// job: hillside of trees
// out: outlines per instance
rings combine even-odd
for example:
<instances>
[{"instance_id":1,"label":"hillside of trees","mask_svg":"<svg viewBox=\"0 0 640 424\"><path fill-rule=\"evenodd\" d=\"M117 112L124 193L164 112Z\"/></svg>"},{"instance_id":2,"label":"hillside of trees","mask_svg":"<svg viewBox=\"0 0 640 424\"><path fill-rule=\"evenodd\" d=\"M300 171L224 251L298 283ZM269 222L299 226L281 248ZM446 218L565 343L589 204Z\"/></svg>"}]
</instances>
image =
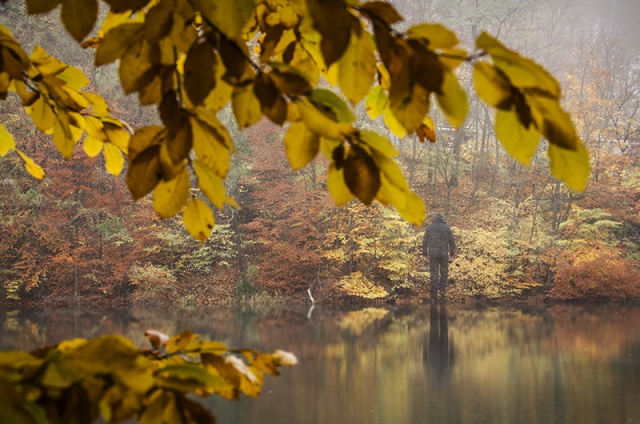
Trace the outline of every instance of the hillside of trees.
<instances>
[{"instance_id":1,"label":"hillside of trees","mask_svg":"<svg viewBox=\"0 0 640 424\"><path fill-rule=\"evenodd\" d=\"M203 244L191 238L178 218L158 219L151 199L132 200L124 176L115 177L105 171L102 156L88 157L79 144L68 161L59 156L48 137L35 129L15 98L1 103L2 124L22 143L22 149L48 172L44 181L33 180L15 155L0 158L0 295L2 302L71 303L75 302L170 303L199 305L247 300L263 295L306 302L309 287L317 301L346 301L355 297L372 299L419 298L426 296L427 268L419 253L423 230L405 221L395 210L374 202L370 208L354 200L339 208L327 191L327 160L320 157L297 172L291 170L283 143L286 130L264 119L244 130L236 129L228 107L217 115L231 130L236 152L224 186L242 209L227 206L215 212L216 226ZM407 137L402 141L384 125L382 117L371 120L364 101L355 108L361 127L388 136L399 151L398 161L412 190L426 202L428 223L435 212L443 212L454 232L460 251L450 270L452 300L535 298L565 299L636 298L640 296L640 45L617 26L577 9L578 1L503 1L500 8L484 9L470 1L456 7L440 2L403 1L392 2L407 19L441 21L459 33L462 43L470 45L480 29L489 30L524 55L534 58L557 76L563 88L563 100L590 155L591 173L585 192L574 192L551 175L545 145L539 147L527 168L507 153L495 136L492 111L473 94L469 99L469 113L459 129L453 129L440 111L433 112L434 134ZM37 44L83 70L91 81L90 89L103 94L113 114L137 129L160 120L152 107L142 107L120 92L114 65L95 69L90 52L60 41L67 36L55 15L25 17L18 2L0 3L0 19L29 49ZM471 87L472 68L464 65L457 70L461 85Z\"/></svg>"}]
</instances>

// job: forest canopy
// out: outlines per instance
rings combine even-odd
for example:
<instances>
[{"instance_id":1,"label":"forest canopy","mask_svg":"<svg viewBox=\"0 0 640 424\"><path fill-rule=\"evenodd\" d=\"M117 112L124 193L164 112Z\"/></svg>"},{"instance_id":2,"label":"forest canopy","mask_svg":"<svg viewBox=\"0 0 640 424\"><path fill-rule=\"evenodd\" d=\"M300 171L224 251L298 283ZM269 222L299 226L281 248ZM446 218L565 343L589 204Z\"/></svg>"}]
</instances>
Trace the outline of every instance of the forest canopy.
<instances>
[{"instance_id":1,"label":"forest canopy","mask_svg":"<svg viewBox=\"0 0 640 424\"><path fill-rule=\"evenodd\" d=\"M423 200L412 191L394 159L398 152L388 138L362 127L353 110L364 101L369 120L382 119L386 127L399 138L415 133L422 141L436 142L436 127L430 116L435 102L454 129L463 125L468 111L467 93L455 73L460 66L473 66L473 85L479 98L495 111L495 133L507 152L518 161L528 165L542 138L547 140L551 172L573 190L584 190L589 174L589 158L568 113L563 109L560 85L542 66L512 50L484 31L477 36L473 53L461 49L457 35L439 23L420 23L401 31L395 28L404 19L391 4L379 1L366 2L335 0L229 0L210 2L201 0L105 1L109 9L98 31L93 28L103 15L97 1L26 0L28 14L48 13L60 6L60 20L81 47L95 49L96 66L119 62L119 80L125 94L137 93L140 105L155 105L162 124L133 129L112 115L105 100L90 89L90 82L84 72L51 56L39 46L29 56L9 28L0 25L0 99L6 100L10 92L17 94L38 130L51 135L57 150L67 159L79 142L88 156L104 155L106 171L116 176L126 169L127 186L135 200L153 193L154 208L162 219L182 213L185 228L198 240L207 240L215 223L212 207L239 206L226 192L224 184L235 148L229 131L217 114L230 103L238 128L245 129L265 117L286 129L283 143L291 169L304 168L320 154L328 159L327 189L339 207L356 198L367 206L376 201L394 207L406 221L419 225L427 214ZM0 154L17 153L32 176L43 179L45 171L20 149L22 141L15 139L0 122Z\"/></svg>"}]
</instances>

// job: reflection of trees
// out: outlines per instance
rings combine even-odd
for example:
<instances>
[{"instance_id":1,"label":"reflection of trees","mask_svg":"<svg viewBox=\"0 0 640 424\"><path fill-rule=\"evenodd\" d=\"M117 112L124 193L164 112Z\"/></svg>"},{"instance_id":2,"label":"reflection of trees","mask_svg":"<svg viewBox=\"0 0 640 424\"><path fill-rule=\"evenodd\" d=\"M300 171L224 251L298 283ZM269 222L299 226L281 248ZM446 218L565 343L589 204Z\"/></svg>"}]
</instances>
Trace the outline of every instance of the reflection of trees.
<instances>
[{"instance_id":1,"label":"reflection of trees","mask_svg":"<svg viewBox=\"0 0 640 424\"><path fill-rule=\"evenodd\" d=\"M427 367L429 377L429 381L437 387L441 387L449 383L454 360L454 354L453 341L449 339L448 320L446 306L442 305L437 306L433 305L430 310L430 325L428 342L423 359Z\"/></svg>"}]
</instances>

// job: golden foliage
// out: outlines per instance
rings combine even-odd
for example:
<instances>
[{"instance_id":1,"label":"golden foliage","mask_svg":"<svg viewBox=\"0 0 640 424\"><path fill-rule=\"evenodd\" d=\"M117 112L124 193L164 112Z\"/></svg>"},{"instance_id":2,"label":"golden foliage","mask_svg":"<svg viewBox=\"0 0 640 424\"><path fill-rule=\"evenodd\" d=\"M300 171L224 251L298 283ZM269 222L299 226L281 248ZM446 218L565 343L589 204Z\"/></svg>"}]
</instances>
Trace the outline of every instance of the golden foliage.
<instances>
[{"instance_id":1,"label":"golden foliage","mask_svg":"<svg viewBox=\"0 0 640 424\"><path fill-rule=\"evenodd\" d=\"M550 141L551 171L571 188L583 190L589 171L588 157L568 115L559 104L561 93L557 81L535 62L512 51L483 31L476 41L477 47L487 53L491 62L468 56L458 45L458 36L441 24L417 24L401 34L393 27L404 19L389 2L302 1L255 2L248 0L147 2L107 0L110 11L95 37L83 41L82 46L96 48L95 61L98 66L119 61L119 77L124 93L137 93L140 104L156 106L163 125L137 129L130 140L125 124L110 116L106 103L98 95L81 91L90 83L82 72L49 56L38 46L29 57L7 28L0 27L0 99L15 91L38 128L50 135L61 154L69 158L76 143L84 139L86 154L104 153L107 171L117 175L124 167L123 154L129 161L127 185L136 200L154 191L156 211L162 218L185 212L184 224L195 238L202 241L208 237L213 220L209 206L184 199L192 184L198 196L219 208L236 203L227 196L220 181L227 177L234 146L227 129L215 116L229 102L240 129L256 123L263 115L279 125L290 125L284 140L289 161L294 170L306 166L324 146L329 160L328 190L340 206L355 197L368 206L374 201L395 207L406 221L420 225L427 210L422 200L410 189L384 137L361 130L351 109L366 99L367 112L372 119L381 115L390 131L400 137L415 133L422 139L436 140L430 113L434 99L454 128L463 125L468 111L468 101L454 70L467 60L475 61L475 84L481 99L499 111L495 129L510 154L526 163L541 134ZM79 43L90 33L98 17L98 1L64 0L59 19ZM28 14L43 13L55 9L60 0L28 0ZM17 149L11 136L0 126L0 155ZM41 179L42 170L19 150L27 171ZM321 88L327 81L349 101L332 91Z\"/></svg>"},{"instance_id":2,"label":"golden foliage","mask_svg":"<svg viewBox=\"0 0 640 424\"><path fill-rule=\"evenodd\" d=\"M367 299L374 299L387 297L388 293L385 289L373 283L364 276L361 272L357 271L341 278L339 282L336 283L336 288L351 296L359 297Z\"/></svg>"}]
</instances>

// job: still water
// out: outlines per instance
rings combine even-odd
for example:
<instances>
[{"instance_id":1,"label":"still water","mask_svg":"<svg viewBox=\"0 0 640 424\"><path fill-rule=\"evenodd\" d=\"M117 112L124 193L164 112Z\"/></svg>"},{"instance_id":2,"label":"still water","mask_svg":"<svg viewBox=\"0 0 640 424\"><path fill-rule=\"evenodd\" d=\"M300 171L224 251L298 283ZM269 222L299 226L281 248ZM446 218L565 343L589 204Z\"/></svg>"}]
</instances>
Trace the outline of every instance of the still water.
<instances>
[{"instance_id":1,"label":"still water","mask_svg":"<svg viewBox=\"0 0 640 424\"><path fill-rule=\"evenodd\" d=\"M143 330L151 328L172 334L189 328L204 338L220 340L234 347L247 347L270 351L280 348L294 352L299 360L299 366L284 369L280 377L268 377L260 398L234 402L216 398L202 400L214 411L219 423L355 424L360 423L640 423L640 305L604 305L501 307L425 306L347 309L317 306L311 312L305 307L274 307L198 310L78 310L1 311L0 350L27 349L73 337L92 337L107 333L125 334L141 346L146 346Z\"/></svg>"}]
</instances>

